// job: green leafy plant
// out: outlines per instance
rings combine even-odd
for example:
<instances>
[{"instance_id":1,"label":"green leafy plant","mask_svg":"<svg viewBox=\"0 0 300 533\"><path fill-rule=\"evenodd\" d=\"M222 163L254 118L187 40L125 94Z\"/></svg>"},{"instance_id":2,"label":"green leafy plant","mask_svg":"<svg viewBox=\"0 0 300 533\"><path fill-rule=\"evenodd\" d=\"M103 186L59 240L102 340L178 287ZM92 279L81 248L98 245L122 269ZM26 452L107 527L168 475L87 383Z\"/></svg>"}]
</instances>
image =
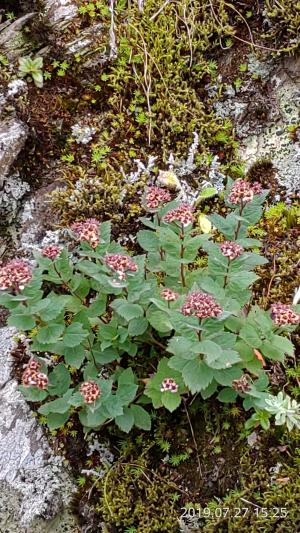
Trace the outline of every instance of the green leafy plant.
<instances>
[{"instance_id":1,"label":"green leafy plant","mask_svg":"<svg viewBox=\"0 0 300 533\"><path fill-rule=\"evenodd\" d=\"M8 324L26 332L31 339L30 350L37 355L29 364L23 375L21 389L28 401L43 402L37 411L44 416L51 430L62 426L75 411L86 430L114 421L121 430L129 432L133 426L147 431L151 426L151 417L147 409L149 403L157 410L163 407L172 412L191 394L199 394L204 400L215 394L221 402L234 402L240 397L246 410L275 414L276 424L287 422L290 429L299 423L299 405L285 398L280 405L269 392L268 374L265 370L268 361L285 361L285 355L293 356L294 346L285 334L294 330L300 317L293 308L280 304L273 305L271 313L251 304L251 285L259 278L252 269L267 262L262 256L248 250L260 246L260 242L247 236L248 226L257 224L267 192L243 180L229 181L224 197L230 213L225 217L213 213L209 219L219 236L226 240L220 243L214 242L211 233L197 234L193 228L194 215L191 206L174 201L163 204L170 196L165 190L154 187L146 193L146 205L152 215L140 219L147 228L138 232L137 241L146 254L132 257L117 243L110 239L110 222L99 223L94 218L74 224L70 229L80 242L78 249L71 253L58 247L49 247L36 256L37 266L32 272L18 260L0 270L1 289L11 289L1 296L0 303L10 310ZM207 253L207 267L192 268L200 250ZM46 352L53 360L48 368L40 355ZM292 406L292 416L283 415L283 410L289 411Z\"/></svg>"},{"instance_id":2,"label":"green leafy plant","mask_svg":"<svg viewBox=\"0 0 300 533\"><path fill-rule=\"evenodd\" d=\"M25 57L19 58L19 69L18 74L22 77L30 76L33 80L36 87L41 88L43 87L43 57L38 57L34 59L28 56Z\"/></svg>"}]
</instances>

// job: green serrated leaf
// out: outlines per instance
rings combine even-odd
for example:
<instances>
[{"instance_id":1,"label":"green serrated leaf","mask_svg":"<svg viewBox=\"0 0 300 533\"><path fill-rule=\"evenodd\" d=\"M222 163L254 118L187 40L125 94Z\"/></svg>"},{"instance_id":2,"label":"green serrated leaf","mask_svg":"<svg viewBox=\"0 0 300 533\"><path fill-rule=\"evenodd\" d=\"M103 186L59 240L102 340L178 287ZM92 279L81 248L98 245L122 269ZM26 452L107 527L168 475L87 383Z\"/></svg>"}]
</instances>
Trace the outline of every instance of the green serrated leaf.
<instances>
[{"instance_id":1,"label":"green serrated leaf","mask_svg":"<svg viewBox=\"0 0 300 533\"><path fill-rule=\"evenodd\" d=\"M129 321L135 318L143 317L144 311L142 307L140 305L127 302L126 300L122 301L118 300L115 300L111 306L112 308L116 310L119 315Z\"/></svg>"},{"instance_id":2,"label":"green serrated leaf","mask_svg":"<svg viewBox=\"0 0 300 533\"><path fill-rule=\"evenodd\" d=\"M169 332L172 328L172 325L169 319L169 317L167 313L160 310L153 308L155 307L151 307L147 310L146 317L152 327L157 331L163 333Z\"/></svg>"},{"instance_id":3,"label":"green serrated leaf","mask_svg":"<svg viewBox=\"0 0 300 533\"><path fill-rule=\"evenodd\" d=\"M241 329L239 333L239 337L240 337L248 344L252 347L255 348L259 348L262 342L260 337L256 329L250 324L245 324Z\"/></svg>"},{"instance_id":4,"label":"green serrated leaf","mask_svg":"<svg viewBox=\"0 0 300 533\"><path fill-rule=\"evenodd\" d=\"M231 403L235 401L237 396L237 392L230 388L226 388L221 391L220 392L217 397L218 400L224 403Z\"/></svg>"},{"instance_id":5,"label":"green serrated leaf","mask_svg":"<svg viewBox=\"0 0 300 533\"><path fill-rule=\"evenodd\" d=\"M128 334L131 336L138 336L143 334L147 329L148 325L148 321L147 319L143 317L144 318L137 318L130 320L129 324L128 325Z\"/></svg>"},{"instance_id":6,"label":"green serrated leaf","mask_svg":"<svg viewBox=\"0 0 300 533\"><path fill-rule=\"evenodd\" d=\"M199 359L195 359L187 363L183 369L182 374L183 379L185 383L192 393L193 394L207 388L212 381L214 376L213 371L204 362Z\"/></svg>"},{"instance_id":7,"label":"green serrated leaf","mask_svg":"<svg viewBox=\"0 0 300 533\"><path fill-rule=\"evenodd\" d=\"M93 410L89 407L85 407L82 411L79 412L79 418L81 423L84 427L93 428L97 428L101 426L107 419L107 417L103 414L102 407Z\"/></svg>"},{"instance_id":8,"label":"green serrated leaf","mask_svg":"<svg viewBox=\"0 0 300 533\"><path fill-rule=\"evenodd\" d=\"M19 385L19 389L27 401L38 402L40 402L44 400L49 394L47 391L38 389L39 388L31 387L24 387L23 385Z\"/></svg>"},{"instance_id":9,"label":"green serrated leaf","mask_svg":"<svg viewBox=\"0 0 300 533\"><path fill-rule=\"evenodd\" d=\"M64 355L65 361L66 364L74 368L79 369L82 365L85 359L85 350L83 346L79 345L75 347L73 347L63 346L62 351L62 355Z\"/></svg>"},{"instance_id":10,"label":"green serrated leaf","mask_svg":"<svg viewBox=\"0 0 300 533\"><path fill-rule=\"evenodd\" d=\"M134 417L134 424L139 428L147 431L151 429L151 419L149 414L145 409L140 406L136 405L131 405L130 409Z\"/></svg>"},{"instance_id":11,"label":"green serrated leaf","mask_svg":"<svg viewBox=\"0 0 300 533\"><path fill-rule=\"evenodd\" d=\"M67 421L70 415L70 410L62 414L56 413L50 413L47 417L47 424L50 430L54 430L59 428L63 426Z\"/></svg>"},{"instance_id":12,"label":"green serrated leaf","mask_svg":"<svg viewBox=\"0 0 300 533\"><path fill-rule=\"evenodd\" d=\"M178 408L181 402L181 397L179 393L174 393L167 391L166 391L162 393L161 398L162 405L167 408L170 412L172 412Z\"/></svg>"},{"instance_id":13,"label":"green serrated leaf","mask_svg":"<svg viewBox=\"0 0 300 533\"><path fill-rule=\"evenodd\" d=\"M64 334L63 339L64 344L69 347L73 347L78 345L89 335L88 331L83 330L82 324L79 322L74 322L69 326L67 327Z\"/></svg>"},{"instance_id":14,"label":"green serrated leaf","mask_svg":"<svg viewBox=\"0 0 300 533\"><path fill-rule=\"evenodd\" d=\"M70 406L69 406L68 402L72 395L73 392L70 388L63 396L62 398L59 398L55 400L48 402L40 407L38 410L38 412L44 415L47 415L51 413L57 413L61 414L65 413L69 410Z\"/></svg>"},{"instance_id":15,"label":"green serrated leaf","mask_svg":"<svg viewBox=\"0 0 300 533\"><path fill-rule=\"evenodd\" d=\"M149 252L155 252L159 250L160 245L159 240L155 232L147 230L142 230L137 233L137 241L141 247L145 250Z\"/></svg>"},{"instance_id":16,"label":"green serrated leaf","mask_svg":"<svg viewBox=\"0 0 300 533\"><path fill-rule=\"evenodd\" d=\"M8 326L12 327L16 327L18 330L22 330L27 331L32 329L35 327L36 323L33 317L32 316L25 313L14 313L8 318L7 322Z\"/></svg>"},{"instance_id":17,"label":"green serrated leaf","mask_svg":"<svg viewBox=\"0 0 300 533\"><path fill-rule=\"evenodd\" d=\"M60 396L64 394L69 388L71 381L70 373L62 363L55 367L53 371L49 375L49 384L48 389L51 395L56 395Z\"/></svg>"},{"instance_id":18,"label":"green serrated leaf","mask_svg":"<svg viewBox=\"0 0 300 533\"><path fill-rule=\"evenodd\" d=\"M126 407L125 409L124 407L124 411L123 415L118 416L114 419L119 428L123 431L127 433L131 430L134 424L134 416L132 411L130 408Z\"/></svg>"},{"instance_id":19,"label":"green serrated leaf","mask_svg":"<svg viewBox=\"0 0 300 533\"><path fill-rule=\"evenodd\" d=\"M65 328L66 327L62 324L50 324L48 325L40 328L38 332L36 337L39 342L43 344L50 344L55 343L59 339L63 332Z\"/></svg>"}]
</instances>

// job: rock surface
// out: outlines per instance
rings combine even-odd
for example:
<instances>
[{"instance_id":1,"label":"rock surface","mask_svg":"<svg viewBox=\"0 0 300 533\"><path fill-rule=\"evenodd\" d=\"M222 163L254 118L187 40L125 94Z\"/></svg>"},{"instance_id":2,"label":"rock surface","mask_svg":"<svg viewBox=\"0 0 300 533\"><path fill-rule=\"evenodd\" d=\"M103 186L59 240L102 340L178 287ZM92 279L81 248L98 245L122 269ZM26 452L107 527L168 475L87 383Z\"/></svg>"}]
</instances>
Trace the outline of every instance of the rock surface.
<instances>
[{"instance_id":1,"label":"rock surface","mask_svg":"<svg viewBox=\"0 0 300 533\"><path fill-rule=\"evenodd\" d=\"M18 174L11 176L8 175L12 165L18 156L25 143L27 136L28 128L23 122L13 117L0 121L0 225L11 223L16 216L20 201L25 194L30 190L30 186L19 178Z\"/></svg>"},{"instance_id":2,"label":"rock surface","mask_svg":"<svg viewBox=\"0 0 300 533\"><path fill-rule=\"evenodd\" d=\"M9 24L6 22L0 25L0 49L11 62L20 56L28 54L32 46L29 40L23 37L23 28L38 14L33 12L34 13L28 13Z\"/></svg>"},{"instance_id":3,"label":"rock surface","mask_svg":"<svg viewBox=\"0 0 300 533\"><path fill-rule=\"evenodd\" d=\"M13 162L14 162L25 143L27 136L27 128L23 122L16 118L9 118L0 122L0 188L3 184L4 178L8 173Z\"/></svg>"},{"instance_id":4,"label":"rock surface","mask_svg":"<svg viewBox=\"0 0 300 533\"><path fill-rule=\"evenodd\" d=\"M41 533L47 531L54 533L64 532L75 533L79 532L75 518L66 510L74 490L74 484L60 457L53 454L41 428L32 414L28 405L18 390L18 384L11 376L13 360L11 354L15 344L13 336L17 333L14 328L0 328L0 411L1 415L0 434L0 481L1 485L0 510L0 533L20 533L27 530L31 533Z\"/></svg>"},{"instance_id":5,"label":"rock surface","mask_svg":"<svg viewBox=\"0 0 300 533\"><path fill-rule=\"evenodd\" d=\"M239 153L241 158L245 163L246 171L254 163L261 159L266 159L272 162L276 173L276 177L280 185L286 188L287 194L294 193L300 189L300 138L293 138L288 128L293 125L299 129L300 117L300 54L278 60L272 60L261 61L250 55L248 66L249 73L258 76L262 83L257 84L250 77L241 87L238 91L231 85L227 85L226 98L222 101L218 101L215 105L216 112L222 118L230 117L235 126L236 134L240 144ZM214 88L208 87L210 91Z\"/></svg>"},{"instance_id":6,"label":"rock surface","mask_svg":"<svg viewBox=\"0 0 300 533\"><path fill-rule=\"evenodd\" d=\"M272 161L277 173L277 178L280 184L286 188L288 193L292 193L300 189L300 139L293 139L288 129L289 126L295 125L299 125L300 117L300 55L290 58L284 59L279 66L271 75L269 83L273 90L272 96L276 112L276 116L262 124L261 132L248 135L242 142L240 152L241 156L246 162L248 167L258 159L266 158Z\"/></svg>"},{"instance_id":7,"label":"rock surface","mask_svg":"<svg viewBox=\"0 0 300 533\"><path fill-rule=\"evenodd\" d=\"M48 23L53 27L58 29L63 27L77 15L78 8L74 0L44 0L44 13Z\"/></svg>"}]
</instances>

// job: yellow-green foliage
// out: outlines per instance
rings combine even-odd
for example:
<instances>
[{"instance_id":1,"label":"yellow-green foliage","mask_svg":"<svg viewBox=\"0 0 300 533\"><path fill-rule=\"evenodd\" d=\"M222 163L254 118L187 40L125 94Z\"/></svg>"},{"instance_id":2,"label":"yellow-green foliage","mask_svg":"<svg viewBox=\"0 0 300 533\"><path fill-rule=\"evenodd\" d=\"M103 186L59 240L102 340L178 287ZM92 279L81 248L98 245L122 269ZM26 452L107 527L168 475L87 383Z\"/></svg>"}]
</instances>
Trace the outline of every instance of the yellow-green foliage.
<instances>
[{"instance_id":1,"label":"yellow-green foliage","mask_svg":"<svg viewBox=\"0 0 300 533\"><path fill-rule=\"evenodd\" d=\"M106 524L118 526L122 532L126 528L135 527L138 533L152 533L173 532L177 531L178 510L176 508L176 502L178 498L177 487L167 476L160 473L153 466L148 456L147 446L139 457L137 449L132 459L122 457L107 473L105 477L96 483L100 496L100 500L96 508Z\"/></svg>"},{"instance_id":2,"label":"yellow-green foliage","mask_svg":"<svg viewBox=\"0 0 300 533\"><path fill-rule=\"evenodd\" d=\"M109 218L116 222L124 221L128 222L131 217L137 217L142 213L141 200L137 193L141 188L145 186L145 178L141 177L136 183L128 183L120 173L105 169L100 175L79 174L78 179L73 181L69 179L63 182L63 186L53 191L50 196L51 202L56 212L60 217L61 223L67 225L76 220L80 220L91 217L95 217L99 220L104 220Z\"/></svg>"},{"instance_id":3,"label":"yellow-green foliage","mask_svg":"<svg viewBox=\"0 0 300 533\"><path fill-rule=\"evenodd\" d=\"M109 96L107 102L109 106L107 118L111 123L112 142L123 148L130 143L135 146L141 144L152 146L159 146L159 152L166 157L171 149L176 153L185 153L187 146L191 141L193 131L197 131L200 135L202 150L220 139L225 139L228 145L232 145L231 124L218 120L205 102L206 93L200 94L204 79L208 82L216 77L217 64L206 57L206 53L219 43L219 38L233 32L223 0L216 9L217 20L207 3L193 0L184 0L169 3L159 12L164 3L153 0L148 0L144 5L143 13L138 12L137 2L133 2L116 15L116 38L118 46L118 56L104 68L101 77L102 90L106 90Z\"/></svg>"},{"instance_id":4,"label":"yellow-green foliage","mask_svg":"<svg viewBox=\"0 0 300 533\"><path fill-rule=\"evenodd\" d=\"M300 40L300 3L296 0L266 0L265 5L267 16L271 22L272 26L267 34L273 41L277 41L280 47L280 48L284 45L290 50L298 48Z\"/></svg>"}]
</instances>

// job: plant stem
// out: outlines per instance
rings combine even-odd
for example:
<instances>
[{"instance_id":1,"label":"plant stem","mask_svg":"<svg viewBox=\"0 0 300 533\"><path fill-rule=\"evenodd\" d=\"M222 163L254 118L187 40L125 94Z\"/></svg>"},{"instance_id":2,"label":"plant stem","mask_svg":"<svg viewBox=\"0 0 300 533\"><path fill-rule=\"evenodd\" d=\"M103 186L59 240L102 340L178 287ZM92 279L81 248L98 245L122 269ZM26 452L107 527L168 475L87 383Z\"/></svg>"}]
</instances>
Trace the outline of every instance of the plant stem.
<instances>
[{"instance_id":1,"label":"plant stem","mask_svg":"<svg viewBox=\"0 0 300 533\"><path fill-rule=\"evenodd\" d=\"M228 257L228 261L226 271L224 278L223 290L224 289L225 289L227 285L228 281L228 276L229 270L230 260Z\"/></svg>"},{"instance_id":2,"label":"plant stem","mask_svg":"<svg viewBox=\"0 0 300 533\"><path fill-rule=\"evenodd\" d=\"M181 262L180 268L180 272L181 282L183 287L186 287L185 272L185 265ZM180 256L180 258L183 259L184 257L184 252L185 250L184 245L181 241ZM184 228L182 224L181 229L180 238L183 242L184 237Z\"/></svg>"},{"instance_id":3,"label":"plant stem","mask_svg":"<svg viewBox=\"0 0 300 533\"><path fill-rule=\"evenodd\" d=\"M158 346L164 351L166 351L166 346L161 343L155 339L153 335L151 334L150 333L150 338L153 344L157 345Z\"/></svg>"},{"instance_id":4,"label":"plant stem","mask_svg":"<svg viewBox=\"0 0 300 533\"><path fill-rule=\"evenodd\" d=\"M235 229L234 240L237 240L239 233L239 232L241 228L241 220L239 220L237 226L236 231ZM246 205L242 203L240 207L239 214L240 218L242 216L243 210L245 206Z\"/></svg>"},{"instance_id":5,"label":"plant stem","mask_svg":"<svg viewBox=\"0 0 300 533\"><path fill-rule=\"evenodd\" d=\"M188 410L186 404L185 400L184 402L184 406L187 417L188 422L190 427L191 433L195 448L197 456L198 468L200 476L202 477L202 472L199 454L197 442L196 441L194 432L192 424L190 418Z\"/></svg>"}]
</instances>

